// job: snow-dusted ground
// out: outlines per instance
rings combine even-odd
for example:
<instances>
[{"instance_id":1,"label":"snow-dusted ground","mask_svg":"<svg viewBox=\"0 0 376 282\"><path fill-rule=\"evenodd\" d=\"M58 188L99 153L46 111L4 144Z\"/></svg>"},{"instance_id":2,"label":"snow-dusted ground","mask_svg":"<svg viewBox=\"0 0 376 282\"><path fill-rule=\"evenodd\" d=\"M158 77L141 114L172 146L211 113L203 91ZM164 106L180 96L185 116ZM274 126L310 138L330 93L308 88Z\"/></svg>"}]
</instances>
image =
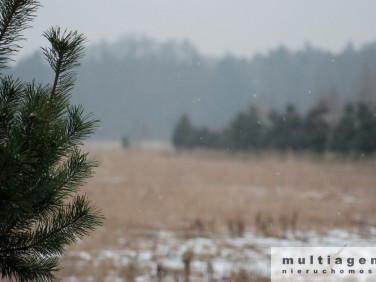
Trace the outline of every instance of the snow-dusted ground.
<instances>
[{"instance_id":1,"label":"snow-dusted ground","mask_svg":"<svg viewBox=\"0 0 376 282\"><path fill-rule=\"evenodd\" d=\"M123 268L132 264L136 267L136 281L156 281L158 264L161 274L165 275L163 281L182 281L183 273L184 266L183 257L187 252L192 252L191 269L191 281L210 281L211 277L217 281L228 281L231 274L240 270L266 277L270 276L270 247L329 247L346 246L353 247L376 246L376 230L369 230L365 236L355 232L337 229L325 233L309 232L298 232L287 234L284 238L268 237L253 231L245 232L242 237L230 237L226 234L203 237L185 238L181 235L165 231L150 231L139 243L137 248L110 249L105 249L93 252L72 252L67 255L80 259L84 265L88 263L99 267L102 262L110 260L119 268ZM114 273L107 281L125 281Z\"/></svg>"}]
</instances>

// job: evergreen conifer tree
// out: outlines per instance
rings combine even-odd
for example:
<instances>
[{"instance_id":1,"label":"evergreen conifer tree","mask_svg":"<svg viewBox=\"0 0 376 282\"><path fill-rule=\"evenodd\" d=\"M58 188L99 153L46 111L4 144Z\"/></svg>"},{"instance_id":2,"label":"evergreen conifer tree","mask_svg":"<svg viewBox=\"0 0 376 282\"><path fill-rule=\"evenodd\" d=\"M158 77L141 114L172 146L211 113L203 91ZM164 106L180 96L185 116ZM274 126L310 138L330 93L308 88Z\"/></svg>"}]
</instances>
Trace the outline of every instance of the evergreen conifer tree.
<instances>
[{"instance_id":1,"label":"evergreen conifer tree","mask_svg":"<svg viewBox=\"0 0 376 282\"><path fill-rule=\"evenodd\" d=\"M175 127L172 138L173 144L178 148L191 148L194 146L193 142L195 129L192 125L188 115L184 114L178 122Z\"/></svg>"},{"instance_id":2,"label":"evergreen conifer tree","mask_svg":"<svg viewBox=\"0 0 376 282\"><path fill-rule=\"evenodd\" d=\"M0 185L0 277L22 281L56 281L54 273L57 269L65 247L83 236L102 223L103 217L84 195L78 195L78 189L91 174L97 163L80 150L83 139L92 133L97 122L89 115L85 115L83 107L70 104L70 94L75 83L76 72L74 70L83 54L84 36L75 32L62 31L58 28L51 28L44 34L51 46L42 50L54 73L54 78L50 85L43 85L36 82L23 82L16 78L4 75L4 70L14 54L20 49L18 43L22 36L22 31L29 27L40 4L37 0L0 0Z\"/></svg>"},{"instance_id":3,"label":"evergreen conifer tree","mask_svg":"<svg viewBox=\"0 0 376 282\"><path fill-rule=\"evenodd\" d=\"M238 113L235 117L231 122L229 127L226 132L230 148L237 150L255 150L259 149L263 146L264 130L259 113L257 106L251 105L248 111Z\"/></svg>"}]
</instances>

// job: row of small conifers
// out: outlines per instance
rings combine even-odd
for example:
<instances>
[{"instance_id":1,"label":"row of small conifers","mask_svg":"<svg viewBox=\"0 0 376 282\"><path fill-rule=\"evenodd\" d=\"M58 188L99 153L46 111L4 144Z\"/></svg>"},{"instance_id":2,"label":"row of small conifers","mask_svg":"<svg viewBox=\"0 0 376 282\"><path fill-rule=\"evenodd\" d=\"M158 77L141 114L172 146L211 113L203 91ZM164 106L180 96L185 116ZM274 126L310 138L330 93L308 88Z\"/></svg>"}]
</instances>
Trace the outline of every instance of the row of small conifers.
<instances>
[{"instance_id":1,"label":"row of small conifers","mask_svg":"<svg viewBox=\"0 0 376 282\"><path fill-rule=\"evenodd\" d=\"M251 106L247 111L238 113L225 128L218 130L212 130L206 127L198 127L193 125L187 115L183 115L176 125L173 133L172 140L176 148L181 149L204 148L247 151L256 151L265 149L283 151L306 151L319 152L332 151L344 153L357 152L364 154L375 152L376 148L376 106L369 103L359 102L348 102L340 112L334 113L325 103L318 103L305 113L300 113L294 105L287 105L283 111L271 110L268 115L261 114L257 106Z\"/></svg>"}]
</instances>

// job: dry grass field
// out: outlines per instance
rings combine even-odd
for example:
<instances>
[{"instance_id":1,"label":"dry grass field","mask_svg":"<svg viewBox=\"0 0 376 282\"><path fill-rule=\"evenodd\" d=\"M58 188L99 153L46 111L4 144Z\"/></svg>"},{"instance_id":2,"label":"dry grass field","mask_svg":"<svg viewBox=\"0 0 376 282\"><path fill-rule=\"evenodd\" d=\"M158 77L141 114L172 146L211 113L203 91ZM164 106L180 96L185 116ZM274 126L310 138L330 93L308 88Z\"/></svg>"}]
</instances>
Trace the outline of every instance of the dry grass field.
<instances>
[{"instance_id":1,"label":"dry grass field","mask_svg":"<svg viewBox=\"0 0 376 282\"><path fill-rule=\"evenodd\" d=\"M311 232L324 235L332 230L344 230L366 238L376 225L376 158L343 158L330 156L261 154L236 154L213 152L176 152L172 150L138 149L122 150L119 145L114 147L92 144L84 148L100 162L95 174L82 189L103 212L106 218L105 225L68 250L59 275L64 281L188 281L187 274L191 281L268 281L267 275L247 270L247 257L236 260L235 252L240 255L248 250L259 250L258 242L263 238L275 239L308 240L300 237ZM225 262L232 259L237 261L233 270ZM269 241L264 246L271 245L275 241ZM235 238L248 238L240 242ZM171 255L170 263L164 262Z\"/></svg>"}]
</instances>

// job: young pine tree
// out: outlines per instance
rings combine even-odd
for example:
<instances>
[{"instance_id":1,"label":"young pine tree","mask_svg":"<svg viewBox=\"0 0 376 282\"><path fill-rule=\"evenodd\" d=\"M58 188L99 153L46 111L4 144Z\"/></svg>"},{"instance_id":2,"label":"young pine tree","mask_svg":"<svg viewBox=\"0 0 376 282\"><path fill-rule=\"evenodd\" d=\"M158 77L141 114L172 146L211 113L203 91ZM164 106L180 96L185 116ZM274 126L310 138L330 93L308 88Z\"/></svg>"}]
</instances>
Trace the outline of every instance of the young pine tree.
<instances>
[{"instance_id":1,"label":"young pine tree","mask_svg":"<svg viewBox=\"0 0 376 282\"><path fill-rule=\"evenodd\" d=\"M70 103L70 94L75 82L76 73L73 69L78 66L78 60L82 57L85 38L76 32L62 31L58 28L52 28L43 34L50 43L50 48L44 48L43 52L53 71L54 78L50 85L44 85L34 82L23 82L16 78L3 74L12 55L19 50L18 41L23 38L21 32L27 28L40 4L35 0L0 0L0 186L0 277L22 281L56 281L54 273L57 269L65 247L83 236L102 223L103 217L87 198L77 193L80 186L86 178L90 177L97 163L79 150L84 138L93 132L96 122L90 116L84 115L82 106L75 106Z\"/></svg>"}]
</instances>

